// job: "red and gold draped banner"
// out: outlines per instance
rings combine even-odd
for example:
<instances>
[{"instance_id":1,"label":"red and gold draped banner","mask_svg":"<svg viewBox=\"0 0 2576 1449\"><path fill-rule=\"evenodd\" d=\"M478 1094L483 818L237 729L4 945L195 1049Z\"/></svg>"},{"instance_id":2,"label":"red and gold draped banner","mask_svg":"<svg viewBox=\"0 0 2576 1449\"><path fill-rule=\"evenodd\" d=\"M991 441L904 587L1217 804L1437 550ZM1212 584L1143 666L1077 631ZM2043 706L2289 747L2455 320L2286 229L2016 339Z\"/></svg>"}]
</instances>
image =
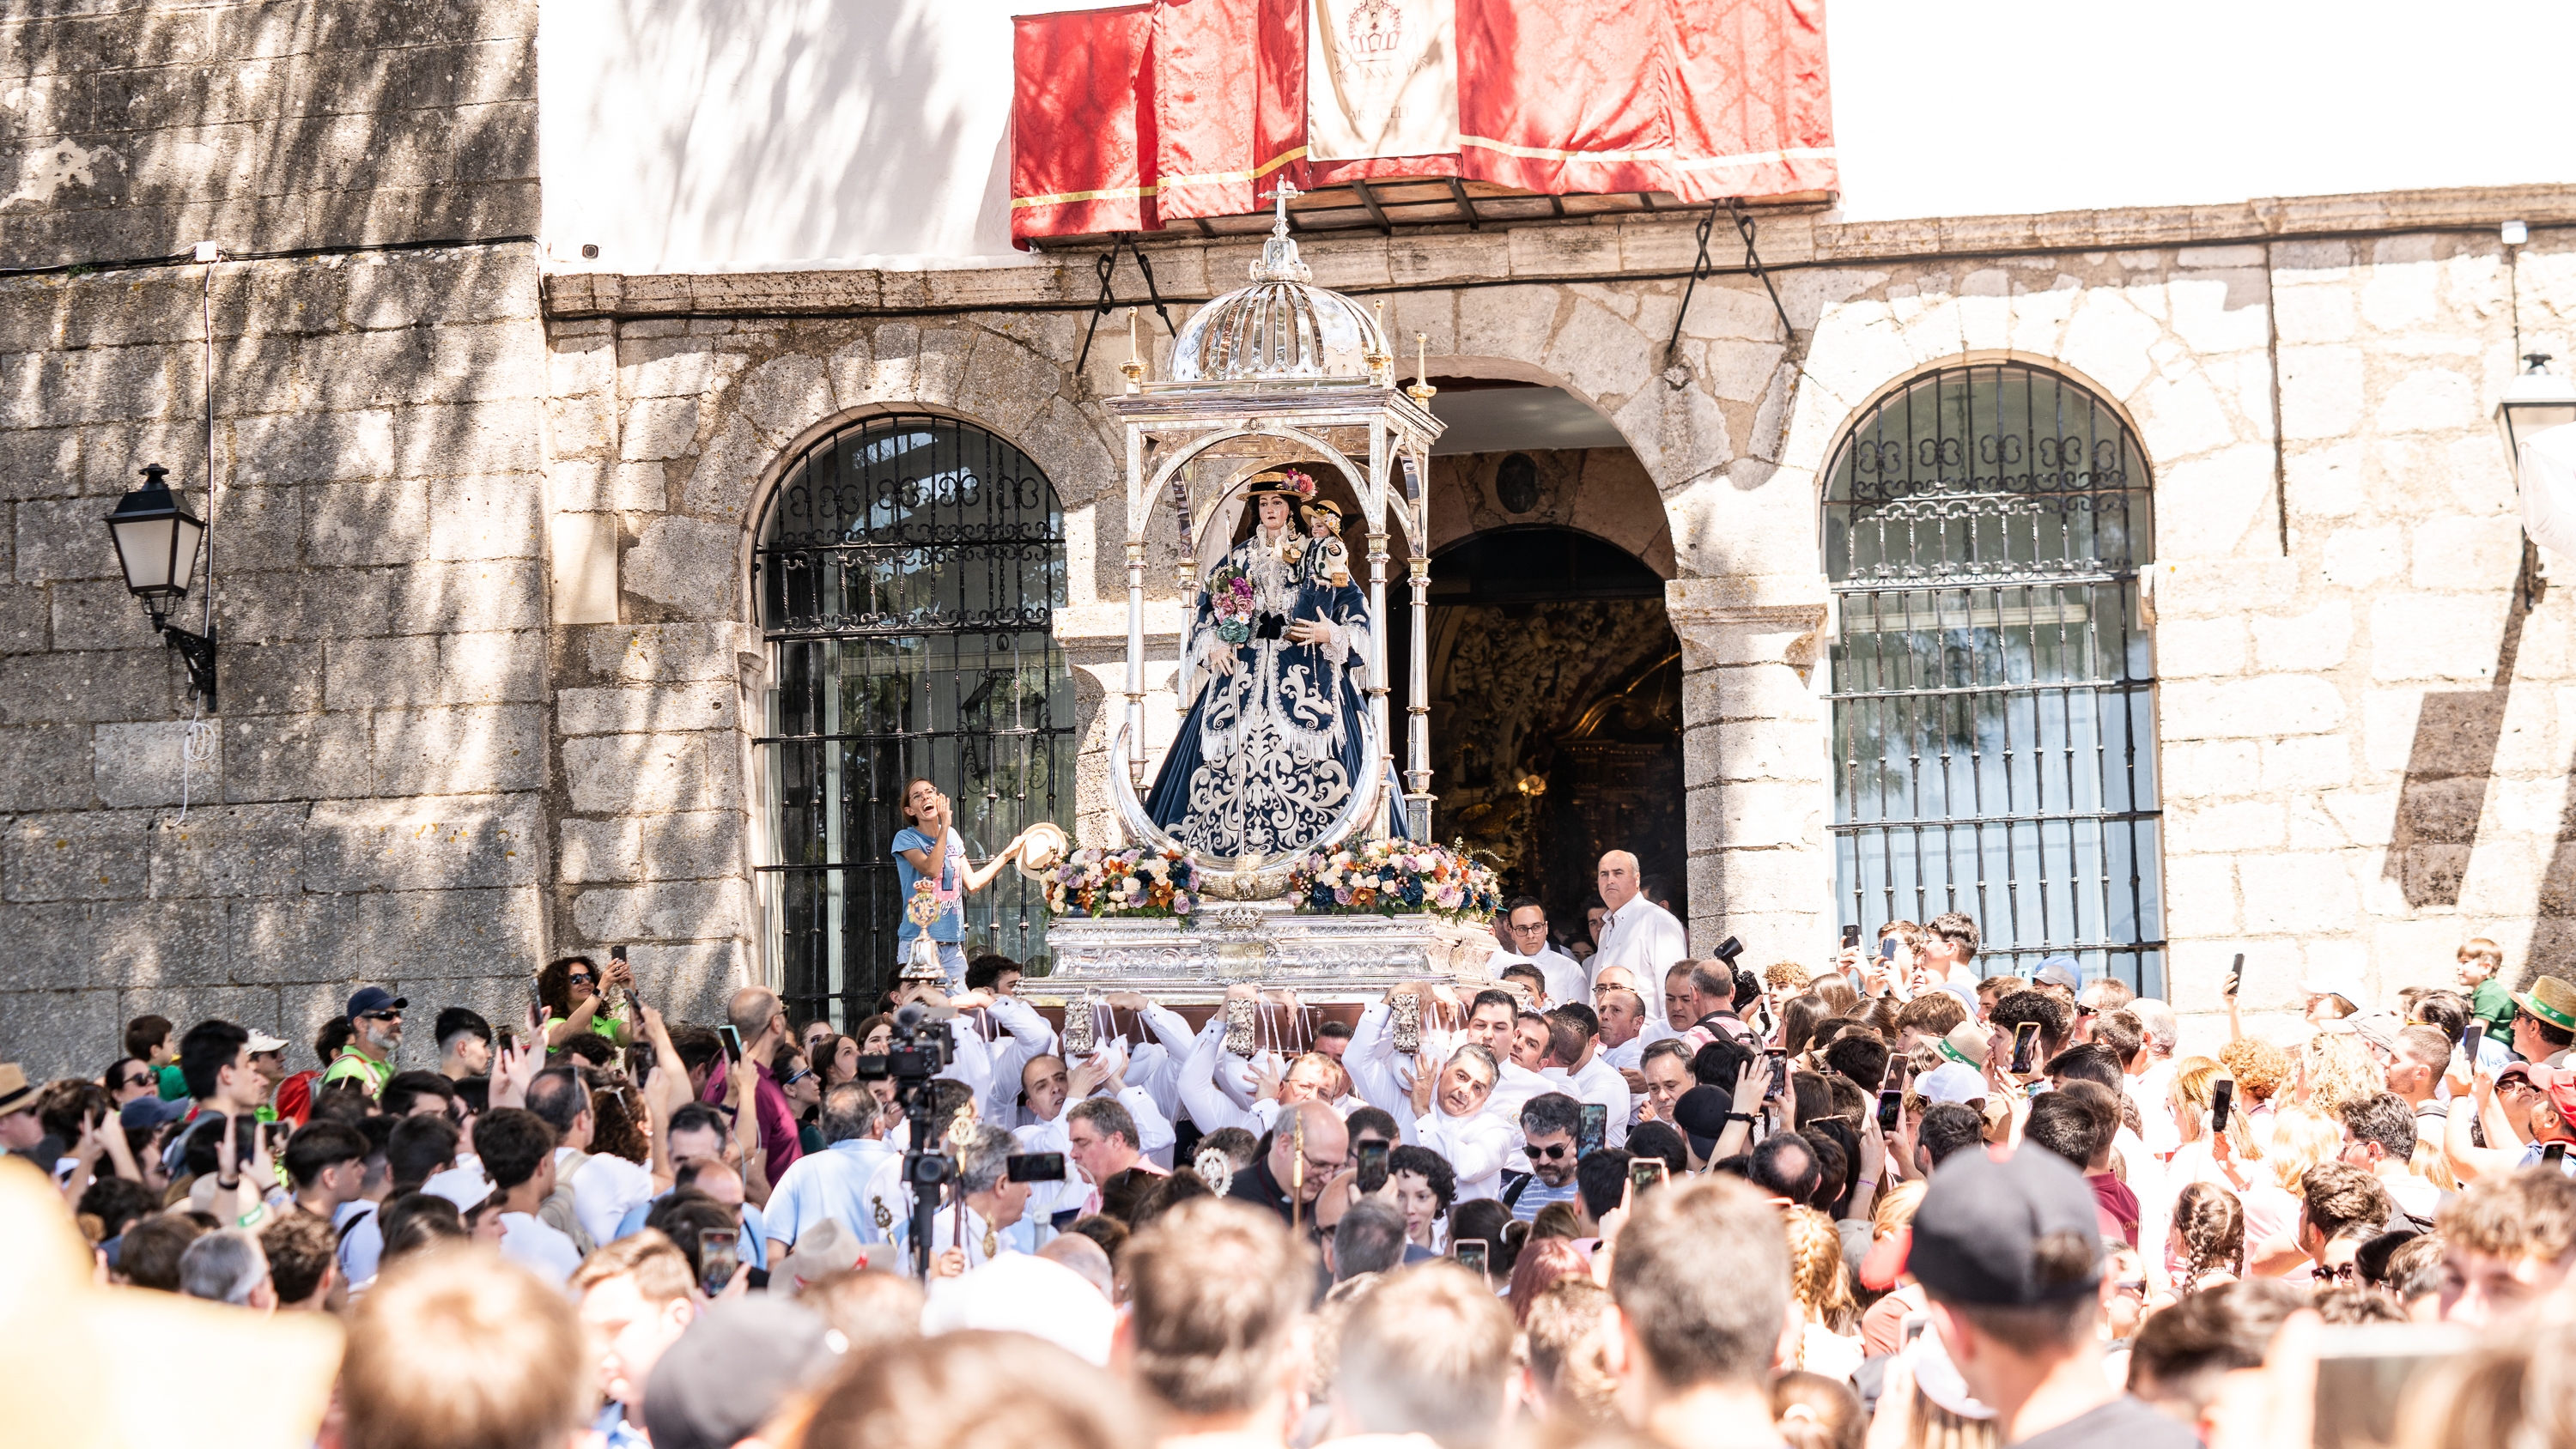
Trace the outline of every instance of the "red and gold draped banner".
<instances>
[{"instance_id":1,"label":"red and gold draped banner","mask_svg":"<svg viewBox=\"0 0 2576 1449\"><path fill-rule=\"evenodd\" d=\"M1395 176L1453 176L1546 194L1661 191L1691 202L1832 191L1836 182L1821 0L1160 0L1148 5L1015 18L1012 202L1014 240L1157 229L1179 219L1251 213L1278 176L1306 189Z\"/></svg>"}]
</instances>

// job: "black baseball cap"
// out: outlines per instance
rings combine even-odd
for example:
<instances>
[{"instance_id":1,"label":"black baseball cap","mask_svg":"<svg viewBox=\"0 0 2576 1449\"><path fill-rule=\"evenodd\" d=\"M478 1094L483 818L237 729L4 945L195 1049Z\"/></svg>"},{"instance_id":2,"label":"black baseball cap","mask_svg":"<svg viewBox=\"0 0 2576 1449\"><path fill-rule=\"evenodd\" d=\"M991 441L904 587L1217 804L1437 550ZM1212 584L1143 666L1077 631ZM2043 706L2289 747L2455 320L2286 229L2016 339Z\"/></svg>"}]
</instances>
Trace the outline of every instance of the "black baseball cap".
<instances>
[{"instance_id":1,"label":"black baseball cap","mask_svg":"<svg viewBox=\"0 0 2576 1449\"><path fill-rule=\"evenodd\" d=\"M381 987L367 986L354 993L348 1002L347 1015L353 1021L369 1013L390 1010L402 1010L407 1008L407 999L397 996Z\"/></svg>"},{"instance_id":2,"label":"black baseball cap","mask_svg":"<svg viewBox=\"0 0 2576 1449\"><path fill-rule=\"evenodd\" d=\"M1674 1124L1689 1135L1692 1152L1704 1161L1713 1154L1718 1139L1724 1132L1732 1107L1731 1096L1726 1090L1713 1086L1701 1085L1684 1092L1674 1103Z\"/></svg>"},{"instance_id":3,"label":"black baseball cap","mask_svg":"<svg viewBox=\"0 0 2576 1449\"><path fill-rule=\"evenodd\" d=\"M1907 1267L1934 1298L1961 1305L2004 1308L2034 1307L2094 1292L2100 1283L2102 1230L2095 1196L2081 1174L2063 1159L2042 1149L2026 1148L1998 1161L1981 1151L1958 1153L1935 1172L1914 1218ZM2039 1262L2041 1240L2060 1233L2075 1235L2085 1245L2082 1273L2044 1282Z\"/></svg>"}]
</instances>

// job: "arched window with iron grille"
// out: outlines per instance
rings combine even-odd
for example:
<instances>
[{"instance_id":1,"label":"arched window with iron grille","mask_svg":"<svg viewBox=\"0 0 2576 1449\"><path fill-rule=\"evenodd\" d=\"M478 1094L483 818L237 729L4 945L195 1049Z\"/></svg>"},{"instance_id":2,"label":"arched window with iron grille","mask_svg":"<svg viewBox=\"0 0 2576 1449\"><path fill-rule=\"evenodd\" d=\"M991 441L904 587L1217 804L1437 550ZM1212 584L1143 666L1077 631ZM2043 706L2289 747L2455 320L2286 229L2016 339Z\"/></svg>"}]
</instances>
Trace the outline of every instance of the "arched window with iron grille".
<instances>
[{"instance_id":1,"label":"arched window with iron grille","mask_svg":"<svg viewBox=\"0 0 2576 1449\"><path fill-rule=\"evenodd\" d=\"M1963 910L1979 923L1983 974L2026 973L2051 954L2077 956L2087 980L2107 972L2147 995L2163 991L2164 953L2151 646L2140 608L2139 571L2151 557L2151 504L2145 460L2123 420L2077 382L2040 367L2009 363L1949 367L1915 379L1876 404L1843 437L1829 470L1823 503L1826 568L1840 608L1831 679L1837 878L1842 920L1863 925Z\"/></svg>"},{"instance_id":2,"label":"arched window with iron grille","mask_svg":"<svg viewBox=\"0 0 2576 1449\"><path fill-rule=\"evenodd\" d=\"M1051 610L1063 606L1066 568L1061 509L1054 488L1025 453L983 429L944 416L902 415L857 419L802 451L784 472L760 531L753 567L774 679L762 737L774 863L766 867L772 949L791 1016L828 1015L845 1029L867 1014L894 977L902 907L891 849L903 781L925 775L951 796L970 858L981 861L1034 821L1059 819L1072 800L1073 692L1069 670L1051 632ZM998 950L1042 971L1045 957L1043 893L1008 867L966 904L969 955Z\"/></svg>"}]
</instances>

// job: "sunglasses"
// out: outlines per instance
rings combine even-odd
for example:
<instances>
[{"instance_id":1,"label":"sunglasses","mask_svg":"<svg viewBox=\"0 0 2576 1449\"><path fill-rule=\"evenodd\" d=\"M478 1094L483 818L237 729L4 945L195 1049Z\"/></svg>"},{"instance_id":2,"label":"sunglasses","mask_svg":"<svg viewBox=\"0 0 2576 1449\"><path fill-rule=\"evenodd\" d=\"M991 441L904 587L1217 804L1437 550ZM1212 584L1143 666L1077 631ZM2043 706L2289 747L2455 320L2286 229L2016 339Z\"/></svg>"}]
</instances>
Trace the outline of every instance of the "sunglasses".
<instances>
[{"instance_id":1,"label":"sunglasses","mask_svg":"<svg viewBox=\"0 0 2576 1449\"><path fill-rule=\"evenodd\" d=\"M402 1019L403 1013L397 1010L364 1012L360 1014L360 1020L389 1021L398 1021Z\"/></svg>"},{"instance_id":2,"label":"sunglasses","mask_svg":"<svg viewBox=\"0 0 2576 1449\"><path fill-rule=\"evenodd\" d=\"M2356 1261L2319 1269L2322 1274L2338 1282L2359 1282L2362 1278L2362 1273Z\"/></svg>"},{"instance_id":3,"label":"sunglasses","mask_svg":"<svg viewBox=\"0 0 2576 1449\"><path fill-rule=\"evenodd\" d=\"M119 1086L130 1088L146 1087L155 1085L154 1078L148 1075L137 1075L123 1079Z\"/></svg>"},{"instance_id":4,"label":"sunglasses","mask_svg":"<svg viewBox=\"0 0 2576 1449\"><path fill-rule=\"evenodd\" d=\"M805 1079L814 1075L812 1068L801 1068L788 1077L784 1085L793 1086Z\"/></svg>"},{"instance_id":5,"label":"sunglasses","mask_svg":"<svg viewBox=\"0 0 2576 1449\"><path fill-rule=\"evenodd\" d=\"M592 975L581 973L573 973L568 976L568 984L589 985L594 983L596 978Z\"/></svg>"},{"instance_id":6,"label":"sunglasses","mask_svg":"<svg viewBox=\"0 0 2576 1449\"><path fill-rule=\"evenodd\" d=\"M1530 1158L1554 1161L1571 1155L1574 1149L1572 1143L1559 1143L1544 1147L1530 1146L1526 1150Z\"/></svg>"}]
</instances>

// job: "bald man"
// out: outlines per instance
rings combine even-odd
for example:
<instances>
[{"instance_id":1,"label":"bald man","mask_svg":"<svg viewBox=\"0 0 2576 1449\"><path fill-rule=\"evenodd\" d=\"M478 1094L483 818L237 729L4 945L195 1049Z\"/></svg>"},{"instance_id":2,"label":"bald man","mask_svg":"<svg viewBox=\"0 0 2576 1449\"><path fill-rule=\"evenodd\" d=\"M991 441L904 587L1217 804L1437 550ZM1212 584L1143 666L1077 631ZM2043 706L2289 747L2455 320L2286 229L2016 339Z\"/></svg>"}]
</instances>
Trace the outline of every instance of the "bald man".
<instances>
[{"instance_id":1,"label":"bald man","mask_svg":"<svg viewBox=\"0 0 2576 1449\"><path fill-rule=\"evenodd\" d=\"M1625 967L1636 981L1661 983L1672 966L1689 958L1686 932L1676 917L1639 893L1642 880L1637 860L1630 852L1614 850L1601 857L1596 878L1600 894L1607 908L1600 935L1601 947L1586 964L1591 983L1597 983L1604 969ZM1660 1023L1668 1018L1661 991L1645 993L1644 1004L1651 1019Z\"/></svg>"},{"instance_id":2,"label":"bald man","mask_svg":"<svg viewBox=\"0 0 2576 1449\"><path fill-rule=\"evenodd\" d=\"M769 1189L802 1154L794 1115L783 1091L769 1069L781 1045L790 1038L787 1018L777 994L762 987L746 987L734 993L727 1004L727 1019L742 1039L744 1059L756 1064L755 1093L758 1126L765 1157L760 1186L753 1198L765 1201ZM702 1100L715 1104L724 1102L729 1084L728 1070L710 1071Z\"/></svg>"}]
</instances>

